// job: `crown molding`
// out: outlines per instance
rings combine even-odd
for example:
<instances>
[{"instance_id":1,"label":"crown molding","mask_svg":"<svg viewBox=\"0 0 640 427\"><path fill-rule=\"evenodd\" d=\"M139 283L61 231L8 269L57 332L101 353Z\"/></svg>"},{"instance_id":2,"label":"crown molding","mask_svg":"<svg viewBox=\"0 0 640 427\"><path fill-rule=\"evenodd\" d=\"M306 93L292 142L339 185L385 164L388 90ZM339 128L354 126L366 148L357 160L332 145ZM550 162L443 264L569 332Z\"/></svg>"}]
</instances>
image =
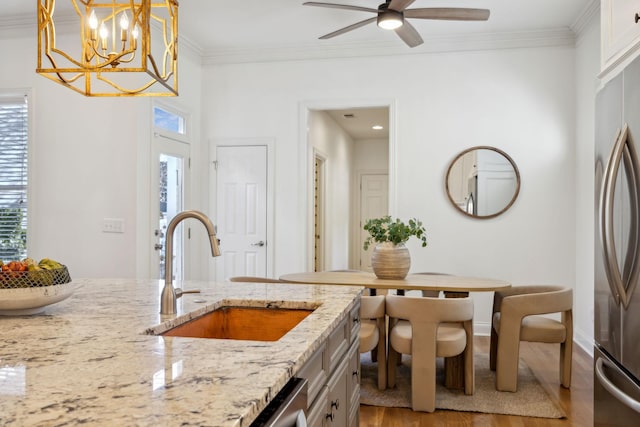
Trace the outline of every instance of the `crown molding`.
<instances>
[{"instance_id":1,"label":"crown molding","mask_svg":"<svg viewBox=\"0 0 640 427\"><path fill-rule=\"evenodd\" d=\"M258 46L247 48L215 49L206 49L187 37L179 36L180 49L185 49L200 57L202 65L208 65L259 62L269 62L324 59L335 58L353 58L452 52L558 46L575 46L576 38L599 10L599 0L593 0L570 28L560 28L543 30L514 32L507 33L463 34L429 37L424 44L411 49L396 41L382 42L319 42L311 44L298 44L275 46ZM0 17L0 39L32 37L37 36L37 25L32 14ZM56 27L60 33L72 33L75 20L73 15L57 17Z\"/></svg>"},{"instance_id":2,"label":"crown molding","mask_svg":"<svg viewBox=\"0 0 640 427\"><path fill-rule=\"evenodd\" d=\"M9 39L22 38L36 35L37 29L37 23L33 14L21 14L23 15L0 16L0 39Z\"/></svg>"},{"instance_id":3,"label":"crown molding","mask_svg":"<svg viewBox=\"0 0 640 427\"><path fill-rule=\"evenodd\" d=\"M0 16L0 39L9 39L37 37L37 23L33 14L20 14L22 15L4 16ZM70 13L57 15L55 20L56 24L56 32L59 34L73 34L77 27L77 15ZM203 58L203 51L201 47L190 39L179 35L179 48L195 55L199 58ZM158 26L153 22L154 27Z\"/></svg>"},{"instance_id":4,"label":"crown molding","mask_svg":"<svg viewBox=\"0 0 640 427\"><path fill-rule=\"evenodd\" d=\"M229 64L237 63L287 61L304 60L399 55L486 50L523 48L556 46L575 46L576 38L575 32L568 28L560 28L536 31L524 31L520 32L475 34L471 36L466 34L430 37L422 45L410 49L400 43L394 42L375 43L367 42L334 43L305 45L294 45L275 47L260 47L241 49L215 49L205 50L203 54L203 65Z\"/></svg>"},{"instance_id":5,"label":"crown molding","mask_svg":"<svg viewBox=\"0 0 640 427\"><path fill-rule=\"evenodd\" d=\"M600 7L600 0L593 0L586 5L578 16L575 21L571 26L572 31L576 34L576 38L579 39L585 30L594 19L599 19Z\"/></svg>"}]
</instances>

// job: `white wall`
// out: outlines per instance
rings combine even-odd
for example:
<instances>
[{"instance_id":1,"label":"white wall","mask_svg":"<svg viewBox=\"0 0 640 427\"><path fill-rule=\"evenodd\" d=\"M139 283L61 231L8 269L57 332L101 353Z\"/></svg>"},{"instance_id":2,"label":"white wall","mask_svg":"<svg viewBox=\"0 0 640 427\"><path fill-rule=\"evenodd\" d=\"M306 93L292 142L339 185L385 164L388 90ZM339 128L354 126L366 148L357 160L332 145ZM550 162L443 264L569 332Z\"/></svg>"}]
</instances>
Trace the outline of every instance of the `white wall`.
<instances>
[{"instance_id":1,"label":"white wall","mask_svg":"<svg viewBox=\"0 0 640 427\"><path fill-rule=\"evenodd\" d=\"M598 14L582 32L576 47L576 119L577 123L576 146L576 213L576 286L574 296L574 304L576 308L573 321L577 325L575 339L588 350L592 351L593 337L594 251L594 193L594 155L595 151L594 144L595 96L599 81L597 77L600 66L600 20Z\"/></svg>"},{"instance_id":2,"label":"white wall","mask_svg":"<svg viewBox=\"0 0 640 427\"><path fill-rule=\"evenodd\" d=\"M376 171L380 172L384 171L388 172L389 160L389 143L388 139L364 139L362 140L356 140L355 145L354 168L356 172L372 171Z\"/></svg>"},{"instance_id":3,"label":"white wall","mask_svg":"<svg viewBox=\"0 0 640 427\"><path fill-rule=\"evenodd\" d=\"M275 274L279 275L305 269L306 241L305 219L307 214L306 171L298 161L306 150L299 108L306 103L341 104L368 102L377 99L393 100L396 106L395 159L395 206L391 206L391 214L403 217L418 217L426 224L430 244L426 249L419 248L416 242L410 242L414 270L446 271L458 274L500 278L517 284L534 283L552 283L575 284L575 84L574 48L568 47L539 48L406 56L207 66L205 73L203 119L208 137L274 137L276 161L279 165L299 164L299 168L276 168L276 247ZM506 214L491 220L473 220L457 212L448 202L444 188L444 174L449 163L460 151L475 145L496 146L510 154L520 169L522 180L521 196ZM489 322L489 294L477 294L476 320L486 328ZM380 84L386 77L400 74L402 79L392 78L385 84Z\"/></svg>"},{"instance_id":4,"label":"white wall","mask_svg":"<svg viewBox=\"0 0 640 427\"><path fill-rule=\"evenodd\" d=\"M149 238L149 163L151 132L151 98L87 98L36 74L36 37L0 39L0 50L3 54L3 65L0 69L0 89L31 88L34 127L32 135L29 193L29 231L28 254L34 258L48 257L59 260L68 266L72 277L147 277L148 266ZM200 69L194 59L183 53L180 64L181 99L172 102L194 109L194 140L199 143ZM123 218L126 231L122 234L101 232L103 218ZM201 189L195 185L199 201ZM195 172L200 174L200 166L196 163Z\"/></svg>"}]
</instances>

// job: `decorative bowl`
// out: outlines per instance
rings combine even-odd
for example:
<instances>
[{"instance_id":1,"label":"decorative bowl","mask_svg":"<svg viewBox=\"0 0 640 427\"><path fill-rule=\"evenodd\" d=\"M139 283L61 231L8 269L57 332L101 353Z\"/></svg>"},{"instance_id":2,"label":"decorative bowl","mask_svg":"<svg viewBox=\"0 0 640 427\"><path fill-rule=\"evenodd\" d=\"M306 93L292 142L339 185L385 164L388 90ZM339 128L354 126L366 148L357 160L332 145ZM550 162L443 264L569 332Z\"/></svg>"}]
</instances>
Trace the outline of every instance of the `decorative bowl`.
<instances>
[{"instance_id":1,"label":"decorative bowl","mask_svg":"<svg viewBox=\"0 0 640 427\"><path fill-rule=\"evenodd\" d=\"M73 292L75 286L71 281L67 268L64 266L59 269L17 272L6 272L0 273L0 315L25 315L36 314L44 311L45 307L68 298Z\"/></svg>"}]
</instances>

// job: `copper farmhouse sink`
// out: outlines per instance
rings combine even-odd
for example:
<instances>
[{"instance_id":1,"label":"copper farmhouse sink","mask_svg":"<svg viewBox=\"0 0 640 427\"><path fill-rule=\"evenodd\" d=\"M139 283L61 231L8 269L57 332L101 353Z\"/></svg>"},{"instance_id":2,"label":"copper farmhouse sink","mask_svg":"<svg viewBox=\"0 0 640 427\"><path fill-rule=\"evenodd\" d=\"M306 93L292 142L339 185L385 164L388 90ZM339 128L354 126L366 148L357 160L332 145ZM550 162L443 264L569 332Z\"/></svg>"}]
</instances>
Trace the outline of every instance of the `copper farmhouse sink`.
<instances>
[{"instance_id":1,"label":"copper farmhouse sink","mask_svg":"<svg viewBox=\"0 0 640 427\"><path fill-rule=\"evenodd\" d=\"M276 341L281 338L314 311L316 307L275 307L270 305L262 306L243 306L223 305L214 310L184 322L172 328L162 331L162 324L146 332L150 334L166 336L179 337L221 339L263 341Z\"/></svg>"}]
</instances>

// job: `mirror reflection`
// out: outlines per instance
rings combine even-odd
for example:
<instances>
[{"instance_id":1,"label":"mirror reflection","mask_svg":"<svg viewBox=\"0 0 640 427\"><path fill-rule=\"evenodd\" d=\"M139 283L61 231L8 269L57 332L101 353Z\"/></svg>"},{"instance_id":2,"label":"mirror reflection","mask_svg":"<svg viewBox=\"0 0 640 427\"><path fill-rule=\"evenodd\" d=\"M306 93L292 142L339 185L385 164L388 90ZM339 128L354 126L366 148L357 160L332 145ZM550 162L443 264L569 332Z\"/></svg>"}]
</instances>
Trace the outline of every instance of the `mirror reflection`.
<instances>
[{"instance_id":1,"label":"mirror reflection","mask_svg":"<svg viewBox=\"0 0 640 427\"><path fill-rule=\"evenodd\" d=\"M469 216L477 218L489 218L497 216L507 210L515 201L519 192L520 184L520 176L517 167L511 158L505 153L497 148L485 146L479 146L467 149L458 155L449 166L446 177L446 188L449 199L457 209Z\"/></svg>"}]
</instances>

